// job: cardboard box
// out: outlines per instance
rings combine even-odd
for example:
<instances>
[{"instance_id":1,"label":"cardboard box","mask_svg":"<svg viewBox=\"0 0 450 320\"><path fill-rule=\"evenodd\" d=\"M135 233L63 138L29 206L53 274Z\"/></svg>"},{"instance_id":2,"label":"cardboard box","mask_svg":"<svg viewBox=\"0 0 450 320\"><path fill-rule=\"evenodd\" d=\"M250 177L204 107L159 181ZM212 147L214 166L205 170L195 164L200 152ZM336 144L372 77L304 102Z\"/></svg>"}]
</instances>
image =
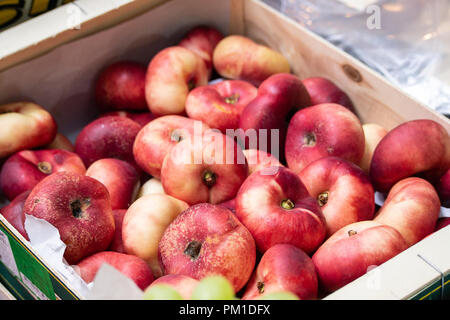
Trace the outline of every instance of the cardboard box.
<instances>
[{"instance_id":1,"label":"cardboard box","mask_svg":"<svg viewBox=\"0 0 450 320\"><path fill-rule=\"evenodd\" d=\"M313 76L324 76L339 84L355 103L358 114L363 123L374 122L390 129L407 120L424 118L439 121L450 133L450 121L412 99L361 63L259 1L255 0L233 0L212 2L208 0L138 0L96 1L80 0L66 6L77 6L83 13L77 26L67 24L67 10L61 7L35 19L23 23L0 34L0 43L7 45L0 47L0 103L27 99L31 99L46 107L55 117L62 133L74 139L84 124L94 118L96 109L91 94L91 87L100 68L115 60L126 58L147 63L156 52L178 41L189 28L199 24L212 25L227 34L236 33L246 35L283 53L289 61L293 72L302 78ZM450 242L450 226L439 231L347 286L330 295L325 299L428 299L441 297L442 283L449 285L450 254L443 244ZM51 268L9 224L4 218L0 217L0 280L17 298L62 299L84 299L57 271ZM26 37L31 29L40 31L34 40Z\"/></svg>"}]
</instances>

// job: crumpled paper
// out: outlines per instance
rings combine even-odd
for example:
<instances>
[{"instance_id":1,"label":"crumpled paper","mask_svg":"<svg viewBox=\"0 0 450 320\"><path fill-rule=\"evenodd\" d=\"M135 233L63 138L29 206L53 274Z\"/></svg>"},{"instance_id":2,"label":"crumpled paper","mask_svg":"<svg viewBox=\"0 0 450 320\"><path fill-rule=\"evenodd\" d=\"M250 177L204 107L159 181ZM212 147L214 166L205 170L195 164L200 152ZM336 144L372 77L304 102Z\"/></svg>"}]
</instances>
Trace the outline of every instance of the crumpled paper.
<instances>
[{"instance_id":1,"label":"crumpled paper","mask_svg":"<svg viewBox=\"0 0 450 320\"><path fill-rule=\"evenodd\" d=\"M63 257L66 246L60 239L59 231L55 227L45 220L26 214L25 225L25 229L30 240L31 245L48 265L52 269L59 273L82 298L96 300L104 299L114 300L141 299L143 292L136 286L134 282L111 266L105 263L98 271L93 282L88 284L80 277L76 270L76 266L72 266L67 263Z\"/></svg>"},{"instance_id":2,"label":"crumpled paper","mask_svg":"<svg viewBox=\"0 0 450 320\"><path fill-rule=\"evenodd\" d=\"M59 231L52 225L45 220L37 218L33 216L25 214L25 229L30 240L31 245L50 267L64 277L67 282L80 294L85 297L89 291L87 284L82 280L73 267L68 264L63 257L66 246L60 239Z\"/></svg>"},{"instance_id":3,"label":"crumpled paper","mask_svg":"<svg viewBox=\"0 0 450 320\"><path fill-rule=\"evenodd\" d=\"M89 300L141 300L143 296L143 293L132 280L121 273L113 267L105 263L100 268L96 275L91 288L85 297Z\"/></svg>"}]
</instances>

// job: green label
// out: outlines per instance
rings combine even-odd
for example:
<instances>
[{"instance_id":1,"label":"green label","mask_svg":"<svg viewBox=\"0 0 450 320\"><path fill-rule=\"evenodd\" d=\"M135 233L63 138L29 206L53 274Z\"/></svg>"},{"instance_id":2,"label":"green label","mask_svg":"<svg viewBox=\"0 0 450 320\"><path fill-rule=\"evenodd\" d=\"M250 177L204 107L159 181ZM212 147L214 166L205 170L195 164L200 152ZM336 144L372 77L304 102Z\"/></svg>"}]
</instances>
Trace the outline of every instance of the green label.
<instances>
[{"instance_id":1,"label":"green label","mask_svg":"<svg viewBox=\"0 0 450 320\"><path fill-rule=\"evenodd\" d=\"M29 252L27 248L18 242L2 227L0 227L0 255L2 262L7 268L10 274L20 281L21 284L37 299L50 299L55 300L56 298L50 277L46 268Z\"/></svg>"},{"instance_id":2,"label":"green label","mask_svg":"<svg viewBox=\"0 0 450 320\"><path fill-rule=\"evenodd\" d=\"M10 292L14 291L19 294L14 295L20 299L45 299L80 300L78 294L70 289L62 279L51 271L39 257L34 254L20 238L16 237L14 233L3 222L0 214L0 281L10 289Z\"/></svg>"},{"instance_id":3,"label":"green label","mask_svg":"<svg viewBox=\"0 0 450 320\"><path fill-rule=\"evenodd\" d=\"M30 293L19 281L18 277L14 276L9 269L3 263L3 261L0 261L0 281L15 298L19 300L35 300L34 296L30 294Z\"/></svg>"},{"instance_id":4,"label":"green label","mask_svg":"<svg viewBox=\"0 0 450 320\"><path fill-rule=\"evenodd\" d=\"M36 260L31 256L27 250L14 241L10 241L11 248L16 262L17 268L19 270L22 283L28 287L39 299L49 299L54 300L56 299L50 278L46 269Z\"/></svg>"}]
</instances>

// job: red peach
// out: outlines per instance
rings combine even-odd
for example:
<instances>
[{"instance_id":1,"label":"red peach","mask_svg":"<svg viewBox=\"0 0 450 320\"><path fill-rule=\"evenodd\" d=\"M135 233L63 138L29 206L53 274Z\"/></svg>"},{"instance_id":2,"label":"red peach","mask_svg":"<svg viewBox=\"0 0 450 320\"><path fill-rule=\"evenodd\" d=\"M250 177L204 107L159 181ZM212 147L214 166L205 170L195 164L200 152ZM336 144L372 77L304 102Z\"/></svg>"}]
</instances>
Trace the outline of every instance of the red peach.
<instances>
[{"instance_id":1,"label":"red peach","mask_svg":"<svg viewBox=\"0 0 450 320\"><path fill-rule=\"evenodd\" d=\"M103 69L96 81L95 86L95 96L97 104L102 110L148 110L145 98L145 85L146 67L137 62L127 61L120 61L112 64Z\"/></svg>"},{"instance_id":2,"label":"red peach","mask_svg":"<svg viewBox=\"0 0 450 320\"><path fill-rule=\"evenodd\" d=\"M433 232L440 212L440 203L438 195L433 186L428 182L420 178L410 177L399 181L392 187L381 209L376 213L374 221L388 225L399 231L409 246L414 244Z\"/></svg>"},{"instance_id":3,"label":"red peach","mask_svg":"<svg viewBox=\"0 0 450 320\"><path fill-rule=\"evenodd\" d=\"M110 265L129 278L141 289L143 290L149 286L153 281L154 277L146 263L141 259L132 255L109 251L105 251L94 254L82 260L78 265L82 279L88 283L92 282L94 279L101 266L105 263Z\"/></svg>"},{"instance_id":4,"label":"red peach","mask_svg":"<svg viewBox=\"0 0 450 320\"><path fill-rule=\"evenodd\" d=\"M115 234L110 244L109 249L110 250L116 252L122 253L126 253L124 247L122 239L122 230L123 220L127 210L125 209L117 209L112 211L113 213L115 224Z\"/></svg>"},{"instance_id":5,"label":"red peach","mask_svg":"<svg viewBox=\"0 0 450 320\"><path fill-rule=\"evenodd\" d=\"M198 86L206 85L208 81L208 71L204 62L199 56L190 50L180 46L173 46L165 49L156 54L152 59L147 69L145 90L146 100L151 112L157 115L182 114L185 109L185 104L187 96L190 90Z\"/></svg>"},{"instance_id":6,"label":"red peach","mask_svg":"<svg viewBox=\"0 0 450 320\"><path fill-rule=\"evenodd\" d=\"M190 118L203 121L212 128L216 128L225 133L227 129L237 129L239 125L240 114L250 101L256 97L257 93L257 88L247 82L238 80L226 80L215 84L196 88L188 94L186 102L186 113Z\"/></svg>"},{"instance_id":7,"label":"red peach","mask_svg":"<svg viewBox=\"0 0 450 320\"><path fill-rule=\"evenodd\" d=\"M198 280L210 275L221 275L228 279L237 293L247 282L254 268L256 256L255 243L250 233L239 221L230 210L220 206L204 203L193 206L181 213L168 227L164 233L159 244L159 258L165 274L177 274L186 275Z\"/></svg>"},{"instance_id":8,"label":"red peach","mask_svg":"<svg viewBox=\"0 0 450 320\"><path fill-rule=\"evenodd\" d=\"M234 213L235 213L236 205L236 198L232 198L234 199L228 200L218 204L219 205L224 207L230 210Z\"/></svg>"},{"instance_id":9,"label":"red peach","mask_svg":"<svg viewBox=\"0 0 450 320\"><path fill-rule=\"evenodd\" d=\"M31 102L19 102L0 105L0 158L6 157L16 152L26 149L30 149L43 146L53 141L57 132L57 125L54 119L50 113L40 106Z\"/></svg>"},{"instance_id":10,"label":"red peach","mask_svg":"<svg viewBox=\"0 0 450 320\"><path fill-rule=\"evenodd\" d=\"M294 245L309 254L315 250L325 239L326 231L325 219L315 199L310 196L306 188L295 173L284 167L278 167L274 175L265 175L260 171L255 172L246 179L240 188L236 198L236 215L239 219L250 232L255 240L259 251L263 253L275 244L284 243Z\"/></svg>"},{"instance_id":11,"label":"red peach","mask_svg":"<svg viewBox=\"0 0 450 320\"><path fill-rule=\"evenodd\" d=\"M266 169L268 171L268 168L274 167L283 166L276 157L264 151L256 149L249 149L243 150L245 157L246 157L249 169L249 175L257 171ZM271 172L267 172L269 174Z\"/></svg>"},{"instance_id":12,"label":"red peach","mask_svg":"<svg viewBox=\"0 0 450 320\"><path fill-rule=\"evenodd\" d=\"M319 280L319 286L326 292L332 292L342 287L366 273L369 267L378 266L395 256L407 248L405 241L397 230L389 226L373 221L362 221L348 225L336 232L323 244L319 248L312 257L317 273Z\"/></svg>"},{"instance_id":13,"label":"red peach","mask_svg":"<svg viewBox=\"0 0 450 320\"><path fill-rule=\"evenodd\" d=\"M57 172L46 177L35 186L26 200L24 207L24 213L45 220L58 229L61 239L66 245L64 257L69 264L75 264L84 258L97 252L106 250L114 237L115 227L108 191L101 183L94 179L86 176L67 172Z\"/></svg>"},{"instance_id":14,"label":"red peach","mask_svg":"<svg viewBox=\"0 0 450 320\"><path fill-rule=\"evenodd\" d=\"M105 158L96 161L90 165L86 172L86 175L95 179L102 183L107 189L110 195L112 209L127 209L135 199L140 186L140 176L136 169L133 166L126 162L118 159Z\"/></svg>"},{"instance_id":15,"label":"red peach","mask_svg":"<svg viewBox=\"0 0 450 320\"><path fill-rule=\"evenodd\" d=\"M247 104L240 116L239 128L242 129L241 134L246 134L246 137L240 137L241 143L248 149L257 149L269 152L276 156L282 155L284 148L286 131L288 123L289 114L294 111L310 105L310 98L308 93L299 78L295 75L284 73L279 73L271 76L262 82L258 90L257 97ZM261 134L267 132L267 140L265 146ZM249 134L256 130L256 139Z\"/></svg>"},{"instance_id":16,"label":"red peach","mask_svg":"<svg viewBox=\"0 0 450 320\"><path fill-rule=\"evenodd\" d=\"M26 200L31 191L29 190L24 192L19 195L12 201L7 205L0 209L1 213L10 224L27 240L30 240L25 229L24 222L25 224L25 215L23 211L23 208Z\"/></svg>"},{"instance_id":17,"label":"red peach","mask_svg":"<svg viewBox=\"0 0 450 320\"><path fill-rule=\"evenodd\" d=\"M370 170L371 179L375 189L381 192L387 193L394 184L402 179L415 175L419 175L433 183L437 182L442 175L450 168L450 138L445 128L438 123L432 120L421 119L417 120L408 121L394 128L380 141L373 154Z\"/></svg>"},{"instance_id":18,"label":"red peach","mask_svg":"<svg viewBox=\"0 0 450 320\"><path fill-rule=\"evenodd\" d=\"M449 169L442 175L437 184L436 189L438 192L441 202L442 206L449 207L450 207L450 169Z\"/></svg>"},{"instance_id":19,"label":"red peach","mask_svg":"<svg viewBox=\"0 0 450 320\"><path fill-rule=\"evenodd\" d=\"M40 181L52 173L66 171L85 175L86 169L83 162L77 154L67 151L59 149L52 149L50 150L24 150L14 154L3 164L0 174L0 188L9 200L13 200L17 196L25 191L30 190Z\"/></svg>"},{"instance_id":20,"label":"red peach","mask_svg":"<svg viewBox=\"0 0 450 320\"><path fill-rule=\"evenodd\" d=\"M325 103L335 103L343 106L347 108L351 111L355 113L355 110L352 102L346 93L343 91L334 83L330 80L322 77L310 77L312 78L303 79L302 81L308 92L311 98L311 105L315 105Z\"/></svg>"},{"instance_id":21,"label":"red peach","mask_svg":"<svg viewBox=\"0 0 450 320\"><path fill-rule=\"evenodd\" d=\"M108 116L119 116L131 119L139 124L143 127L144 126L156 118L157 117L150 112L143 112L135 113L137 112L119 111L112 111L103 114L99 117Z\"/></svg>"},{"instance_id":22,"label":"red peach","mask_svg":"<svg viewBox=\"0 0 450 320\"><path fill-rule=\"evenodd\" d=\"M244 300L258 299L261 295L281 291L288 291L294 293L302 300L311 300L317 298L318 282L314 265L310 257L300 249L288 244L276 244L267 250L262 257L251 280L250 281L242 298Z\"/></svg>"},{"instance_id":23,"label":"red peach","mask_svg":"<svg viewBox=\"0 0 450 320\"><path fill-rule=\"evenodd\" d=\"M221 40L217 45L213 54L213 64L218 73L225 78L249 81L257 87L266 79L272 75L279 73L290 73L290 68L289 63L283 55L276 51L263 45L258 44L246 37L238 35L230 35Z\"/></svg>"},{"instance_id":24,"label":"red peach","mask_svg":"<svg viewBox=\"0 0 450 320\"><path fill-rule=\"evenodd\" d=\"M300 172L299 176L301 180L305 185L310 195L317 200L321 208L326 221L328 236L345 226L352 223L364 220L369 220L373 219L375 206L374 199L374 191L368 176L356 165L343 159L335 157L325 157L317 160L311 163Z\"/></svg>"},{"instance_id":25,"label":"red peach","mask_svg":"<svg viewBox=\"0 0 450 320\"><path fill-rule=\"evenodd\" d=\"M193 140L197 134L200 138L209 127L202 122L193 120L182 116L174 115L160 117L151 122L142 129L137 135L133 147L133 151L134 157L138 165L147 173L155 177L160 178L161 174L161 169L164 159L173 147L183 140ZM198 132L195 131L198 127Z\"/></svg>"},{"instance_id":26,"label":"red peach","mask_svg":"<svg viewBox=\"0 0 450 320\"><path fill-rule=\"evenodd\" d=\"M165 193L184 201L192 205L203 202L207 202L215 204L228 200L235 196L240 186L247 176L248 169L244 154L239 146L230 137L214 131L209 131L204 134L202 140L197 143L188 140L184 140L172 148L165 158L161 170L161 180Z\"/></svg>"},{"instance_id":27,"label":"red peach","mask_svg":"<svg viewBox=\"0 0 450 320\"><path fill-rule=\"evenodd\" d=\"M289 168L298 173L313 161L326 156L334 156L339 157L354 163L359 164L363 156L365 144L364 132L360 122L356 115L344 107L337 104L321 104L303 109L297 112L290 121L286 137L285 154L287 162Z\"/></svg>"},{"instance_id":28,"label":"red peach","mask_svg":"<svg viewBox=\"0 0 450 320\"><path fill-rule=\"evenodd\" d=\"M141 128L139 124L132 120L124 117L116 116L110 116L106 117L102 117L90 123L82 129L76 140L75 147L75 151L82 159L87 167L97 160L105 158L114 158L126 161L137 168L133 154L133 145L136 137Z\"/></svg>"},{"instance_id":29,"label":"red peach","mask_svg":"<svg viewBox=\"0 0 450 320\"><path fill-rule=\"evenodd\" d=\"M213 66L212 62L214 49L223 37L222 33L216 29L211 27L205 26L197 26L189 31L183 38L178 45L188 49L192 51L202 58L205 63L208 72L209 78L212 72Z\"/></svg>"}]
</instances>

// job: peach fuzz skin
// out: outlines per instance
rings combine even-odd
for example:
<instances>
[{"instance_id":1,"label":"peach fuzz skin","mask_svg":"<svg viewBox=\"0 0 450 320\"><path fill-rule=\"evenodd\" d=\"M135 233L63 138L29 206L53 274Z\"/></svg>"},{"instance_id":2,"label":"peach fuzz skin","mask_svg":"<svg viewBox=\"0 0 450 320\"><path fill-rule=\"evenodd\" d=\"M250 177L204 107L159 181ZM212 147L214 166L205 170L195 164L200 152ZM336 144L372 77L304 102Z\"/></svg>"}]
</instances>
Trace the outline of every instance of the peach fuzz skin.
<instances>
[{"instance_id":1,"label":"peach fuzz skin","mask_svg":"<svg viewBox=\"0 0 450 320\"><path fill-rule=\"evenodd\" d=\"M407 248L407 244L399 232L392 227L373 221L361 221L346 226L335 233L324 243L319 248L312 257L317 273L319 280L319 285L324 292L330 293L344 286L354 280L365 274L370 266L377 266L387 261Z\"/></svg>"},{"instance_id":2,"label":"peach fuzz skin","mask_svg":"<svg viewBox=\"0 0 450 320\"><path fill-rule=\"evenodd\" d=\"M180 114L184 113L186 99L190 90L198 86L206 85L208 81L208 72L205 63L200 57L190 50L180 46L173 46L162 50L153 57L147 69L145 91L147 103L151 112L157 115Z\"/></svg>"},{"instance_id":3,"label":"peach fuzz skin","mask_svg":"<svg viewBox=\"0 0 450 320\"><path fill-rule=\"evenodd\" d=\"M291 244L303 250L308 254L314 251L323 241L326 235L325 219L316 200L310 196L306 188L295 173L284 167L278 167L274 175L264 175L259 171L255 172L246 179L240 188L236 198L236 215L251 233L259 250L262 254L275 244L282 243Z\"/></svg>"},{"instance_id":4,"label":"peach fuzz skin","mask_svg":"<svg viewBox=\"0 0 450 320\"><path fill-rule=\"evenodd\" d=\"M284 291L288 291L294 293L302 300L312 300L317 298L318 286L318 280L316 274L315 267L310 257L300 249L288 244L277 244L268 249L262 257L250 281L242 298L244 300L250 300L257 299L263 295L273 292Z\"/></svg>"},{"instance_id":5,"label":"peach fuzz skin","mask_svg":"<svg viewBox=\"0 0 450 320\"><path fill-rule=\"evenodd\" d=\"M446 207L450 207L450 170L449 168L444 175L442 175L437 184L436 189L437 190L441 200L441 204Z\"/></svg>"},{"instance_id":6,"label":"peach fuzz skin","mask_svg":"<svg viewBox=\"0 0 450 320\"><path fill-rule=\"evenodd\" d=\"M374 215L375 206L374 199L374 191L372 186L368 177L359 167L352 163L337 157L324 157L313 162L303 169L299 175L300 179L305 185L310 195L317 200L325 217L327 228L327 235L329 236L348 224L364 220L371 220Z\"/></svg>"},{"instance_id":7,"label":"peach fuzz skin","mask_svg":"<svg viewBox=\"0 0 450 320\"><path fill-rule=\"evenodd\" d=\"M50 113L40 106L31 102L19 102L0 105L0 158L6 157L18 151L26 149L30 149L42 146L52 142L56 135L57 131L57 125L54 119Z\"/></svg>"},{"instance_id":8,"label":"peach fuzz skin","mask_svg":"<svg viewBox=\"0 0 450 320\"><path fill-rule=\"evenodd\" d=\"M133 155L133 146L136 136L142 127L137 123L129 118L118 116L106 116L94 120L84 127L78 136L75 143L75 151L82 159L88 168L95 161L105 158L113 158L126 161L138 168Z\"/></svg>"},{"instance_id":9,"label":"peach fuzz skin","mask_svg":"<svg viewBox=\"0 0 450 320\"><path fill-rule=\"evenodd\" d=\"M163 275L161 267L158 260L158 244L165 230L169 225L178 215L189 207L185 202L164 194L152 194L140 198L133 203L127 211L124 218L122 228L122 238L124 247L126 252L144 259L151 268L155 276L159 277Z\"/></svg>"},{"instance_id":10,"label":"peach fuzz skin","mask_svg":"<svg viewBox=\"0 0 450 320\"><path fill-rule=\"evenodd\" d=\"M23 208L26 200L31 191L32 190L28 190L19 195L7 205L1 208L0 212L9 223L27 240L30 240L24 226L25 220L25 215L23 211Z\"/></svg>"},{"instance_id":11,"label":"peach fuzz skin","mask_svg":"<svg viewBox=\"0 0 450 320\"><path fill-rule=\"evenodd\" d=\"M87 176L66 172L57 172L45 178L34 187L27 199L24 206L24 213L45 220L58 229L61 239L66 245L64 257L69 264L76 264L82 259L97 252L106 250L114 237L115 225L108 192L105 186L96 180Z\"/></svg>"},{"instance_id":12,"label":"peach fuzz skin","mask_svg":"<svg viewBox=\"0 0 450 320\"><path fill-rule=\"evenodd\" d=\"M217 45L223 38L223 36L221 32L214 28L206 26L197 26L189 31L183 38L178 45L188 49L192 51L202 58L205 64L208 71L208 78L210 78L212 72L213 66L212 62L214 49Z\"/></svg>"},{"instance_id":13,"label":"peach fuzz skin","mask_svg":"<svg viewBox=\"0 0 450 320\"><path fill-rule=\"evenodd\" d=\"M159 244L159 254L161 265L165 274L179 274L189 276L198 280L209 275L221 275L228 279L237 293L248 281L255 265L256 257L255 243L250 233L233 214L229 209L216 205L202 203L191 207L179 215L169 226L165 231Z\"/></svg>"},{"instance_id":14,"label":"peach fuzz skin","mask_svg":"<svg viewBox=\"0 0 450 320\"><path fill-rule=\"evenodd\" d=\"M116 210L112 210L114 218L115 224L115 233L108 250L121 253L126 253L124 247L122 239L122 230L123 220L127 210L125 209L114 209Z\"/></svg>"},{"instance_id":15,"label":"peach fuzz skin","mask_svg":"<svg viewBox=\"0 0 450 320\"><path fill-rule=\"evenodd\" d=\"M136 169L130 164L122 160L110 158L105 158L96 161L90 165L86 172L86 176L92 177L102 183L107 188L110 195L112 209L127 209L135 199L140 187L140 175Z\"/></svg>"},{"instance_id":16,"label":"peach fuzz skin","mask_svg":"<svg viewBox=\"0 0 450 320\"><path fill-rule=\"evenodd\" d=\"M269 168L279 166L283 166L276 157L264 151L255 149L248 149L243 151L245 156L247 160L249 171L249 175L257 171L267 169L264 171L270 174Z\"/></svg>"},{"instance_id":17,"label":"peach fuzz skin","mask_svg":"<svg viewBox=\"0 0 450 320\"><path fill-rule=\"evenodd\" d=\"M146 66L136 62L130 61L118 61L108 66L101 71L99 76L96 81L95 88L95 94L96 102L101 110L148 110L145 95Z\"/></svg>"},{"instance_id":18,"label":"peach fuzz skin","mask_svg":"<svg viewBox=\"0 0 450 320\"><path fill-rule=\"evenodd\" d=\"M382 192L387 193L394 184L402 179L415 175L426 179L434 183L447 171L450 166L450 138L445 128L434 120L414 120L403 123L388 132L386 136L379 142L373 154L370 170L370 174L375 190Z\"/></svg>"},{"instance_id":19,"label":"peach fuzz skin","mask_svg":"<svg viewBox=\"0 0 450 320\"><path fill-rule=\"evenodd\" d=\"M310 105L310 98L308 93L299 78L295 75L284 73L280 73L271 76L264 81L258 88L257 96L244 108L240 116L239 127L244 132L239 132L241 135L250 131L256 130L257 141L258 145L252 145L252 141L246 136L244 137L240 136L241 142L247 149L257 149L272 153L276 152L283 157L285 137L289 113ZM267 141L260 140L260 133L265 132L261 130L266 130L267 134ZM275 133L278 135L278 140L273 141L273 137L276 139ZM266 142L267 147L263 144Z\"/></svg>"},{"instance_id":20,"label":"peach fuzz skin","mask_svg":"<svg viewBox=\"0 0 450 320\"><path fill-rule=\"evenodd\" d=\"M169 115L157 118L142 128L142 129L137 135L133 145L133 154L136 161L140 168L149 174L157 178L161 178L161 170L164 159L171 149L179 143L184 140L194 141L194 134L202 135L209 127L205 124L200 122L196 123L201 126L199 133L195 132L195 120L189 118L177 115Z\"/></svg>"},{"instance_id":21,"label":"peach fuzz skin","mask_svg":"<svg viewBox=\"0 0 450 320\"><path fill-rule=\"evenodd\" d=\"M204 202L215 204L223 202L234 198L241 185L247 177L248 169L245 157L242 150L239 145L228 136L215 131L208 131L203 136L202 143L193 143L187 140L182 141L172 148L165 158L163 164L161 171L161 180L165 193L184 201L191 205Z\"/></svg>"},{"instance_id":22,"label":"peach fuzz skin","mask_svg":"<svg viewBox=\"0 0 450 320\"><path fill-rule=\"evenodd\" d=\"M311 106L324 103L335 103L343 106L355 113L355 110L352 102L346 93L334 84L331 80L321 77L312 77L301 80L302 81L308 92L311 98Z\"/></svg>"},{"instance_id":23,"label":"peach fuzz skin","mask_svg":"<svg viewBox=\"0 0 450 320\"><path fill-rule=\"evenodd\" d=\"M186 113L190 118L203 121L212 128L219 129L222 133L226 133L226 129L237 129L239 125L240 114L250 101L256 97L257 93L257 88L247 82L238 80L226 80L215 84L196 88L189 93L186 102Z\"/></svg>"},{"instance_id":24,"label":"peach fuzz skin","mask_svg":"<svg viewBox=\"0 0 450 320\"><path fill-rule=\"evenodd\" d=\"M428 182L420 178L411 177L399 181L392 187L381 209L376 213L374 221L388 225L397 229L406 241L409 247L433 232L440 212L440 203L438 195L433 186Z\"/></svg>"},{"instance_id":25,"label":"peach fuzz skin","mask_svg":"<svg viewBox=\"0 0 450 320\"><path fill-rule=\"evenodd\" d=\"M339 157L354 163L359 164L363 156L365 144L364 132L361 124L358 118L350 111L346 108L337 104L321 104L306 108L297 112L290 121L286 136L285 153L286 160L289 168L298 174L309 164L315 160L328 156L334 156Z\"/></svg>"},{"instance_id":26,"label":"peach fuzz skin","mask_svg":"<svg viewBox=\"0 0 450 320\"><path fill-rule=\"evenodd\" d=\"M52 149L50 150L24 150L14 154L3 164L0 174L0 188L2 192L10 200L12 200L24 191L31 190L40 181L51 174L57 172L67 171L85 175L86 169L80 157L75 153L59 149Z\"/></svg>"},{"instance_id":27,"label":"peach fuzz skin","mask_svg":"<svg viewBox=\"0 0 450 320\"><path fill-rule=\"evenodd\" d=\"M263 45L258 44L252 40L246 37L238 35L232 35L226 37L219 42L216 47L213 54L213 63L216 70L222 77L231 79L248 81L257 87L266 79L270 76L279 73L290 73L290 68L289 63L283 55L278 52Z\"/></svg>"}]
</instances>

